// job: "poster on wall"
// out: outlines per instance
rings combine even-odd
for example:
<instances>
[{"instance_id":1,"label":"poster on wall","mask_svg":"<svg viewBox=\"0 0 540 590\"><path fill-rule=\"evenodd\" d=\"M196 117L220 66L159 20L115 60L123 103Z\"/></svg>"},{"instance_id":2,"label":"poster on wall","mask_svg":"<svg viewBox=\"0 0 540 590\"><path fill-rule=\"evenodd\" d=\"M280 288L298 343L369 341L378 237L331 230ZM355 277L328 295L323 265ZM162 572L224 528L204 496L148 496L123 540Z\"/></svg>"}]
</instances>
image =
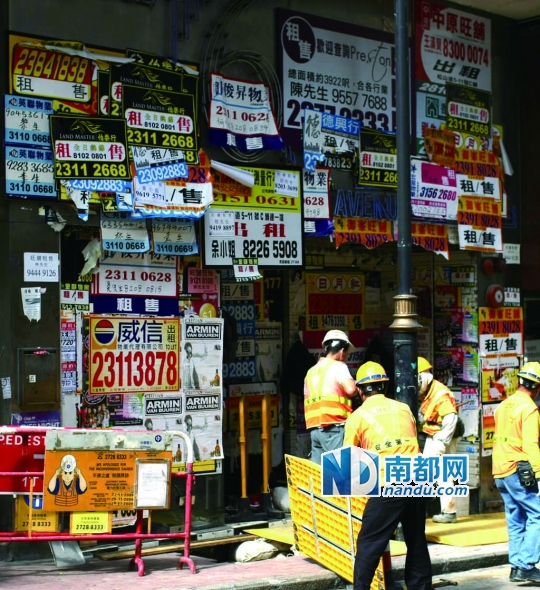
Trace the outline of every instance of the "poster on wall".
<instances>
[{"instance_id":1,"label":"poster on wall","mask_svg":"<svg viewBox=\"0 0 540 590\"><path fill-rule=\"evenodd\" d=\"M509 357L523 356L523 337L524 333L523 312L523 308L516 307L487 308L483 307L479 309L479 330L480 338L479 349L482 356L486 357L502 355Z\"/></svg>"},{"instance_id":2,"label":"poster on wall","mask_svg":"<svg viewBox=\"0 0 540 590\"><path fill-rule=\"evenodd\" d=\"M234 183L222 184L222 188L228 192L214 194L215 199L204 218L205 237L204 244L204 259L206 267L231 267L235 258L257 258L259 267L285 267L290 268L302 266L304 258L303 243L303 225L301 187L301 172L297 171L254 168L245 168L253 174L255 183L249 196L244 194L244 186L239 195Z\"/></svg>"},{"instance_id":3,"label":"poster on wall","mask_svg":"<svg viewBox=\"0 0 540 590\"><path fill-rule=\"evenodd\" d=\"M120 436L113 432L103 432L97 444L95 435L82 433L49 431L46 436L46 442L43 504L45 509L63 512L109 511L119 509L132 509L136 498L135 475L137 459L157 459L170 460L172 447L172 436L155 435L143 433L126 433Z\"/></svg>"},{"instance_id":4,"label":"poster on wall","mask_svg":"<svg viewBox=\"0 0 540 590\"><path fill-rule=\"evenodd\" d=\"M423 157L427 155L424 149L424 131L428 128L439 129L446 121L446 81L463 85L473 89L491 91L491 20L426 0L416 0L415 6L416 74L416 143L417 155ZM464 142L459 134L459 146ZM475 141L473 145L465 144L472 147L479 144Z\"/></svg>"},{"instance_id":5,"label":"poster on wall","mask_svg":"<svg viewBox=\"0 0 540 590\"><path fill-rule=\"evenodd\" d=\"M493 447L495 428L495 411L498 407L500 403L491 403L487 404L482 404L482 456L491 456L493 451Z\"/></svg>"},{"instance_id":6,"label":"poster on wall","mask_svg":"<svg viewBox=\"0 0 540 590\"><path fill-rule=\"evenodd\" d=\"M282 372L283 361L282 346L282 331L280 322L257 322L255 331L256 351L257 375L257 380L261 381L280 380Z\"/></svg>"},{"instance_id":7,"label":"poster on wall","mask_svg":"<svg viewBox=\"0 0 540 590\"><path fill-rule=\"evenodd\" d=\"M187 317L182 321L182 353L180 365L181 369L181 388L184 393L195 391L207 390L221 393L223 344L223 318L203 318Z\"/></svg>"},{"instance_id":8,"label":"poster on wall","mask_svg":"<svg viewBox=\"0 0 540 590\"><path fill-rule=\"evenodd\" d=\"M211 73L210 85L211 89L211 95L208 139L210 144L225 147L232 147L245 152L251 152L265 150L283 149L283 142L279 134L270 100L270 91L269 87L259 82L240 80L224 76L218 73Z\"/></svg>"},{"instance_id":9,"label":"poster on wall","mask_svg":"<svg viewBox=\"0 0 540 590\"><path fill-rule=\"evenodd\" d=\"M447 81L479 89L491 91L491 20L486 18L451 7L443 6L427 0L416 0L415 6L416 22L416 78L444 85Z\"/></svg>"},{"instance_id":10,"label":"poster on wall","mask_svg":"<svg viewBox=\"0 0 540 590\"><path fill-rule=\"evenodd\" d=\"M177 264L175 256L147 253L106 251L103 256L97 271L93 276L91 295L94 313L104 314L111 313L149 314L163 316L179 315L177 295Z\"/></svg>"},{"instance_id":11,"label":"poster on wall","mask_svg":"<svg viewBox=\"0 0 540 590\"><path fill-rule=\"evenodd\" d=\"M364 326L365 278L363 274L355 273L332 273L318 274L306 273L306 314L308 319L306 327L308 331L328 330L332 329L351 330L361 330Z\"/></svg>"},{"instance_id":12,"label":"poster on wall","mask_svg":"<svg viewBox=\"0 0 540 590\"><path fill-rule=\"evenodd\" d=\"M298 149L302 147L302 124L303 110L307 108L330 114L359 120L362 126L385 131L396 131L396 113L393 89L395 82L394 40L392 35L348 23L282 9L277 9L277 28L284 110L283 138L287 144Z\"/></svg>"},{"instance_id":13,"label":"poster on wall","mask_svg":"<svg viewBox=\"0 0 540 590\"><path fill-rule=\"evenodd\" d=\"M89 394L97 394L151 392L179 391L179 318L145 318L113 316L94 316L90 315L90 327Z\"/></svg>"},{"instance_id":14,"label":"poster on wall","mask_svg":"<svg viewBox=\"0 0 540 590\"><path fill-rule=\"evenodd\" d=\"M181 418L181 429L189 435L193 447L194 459L198 461L213 460L223 458L222 424L223 408L222 404L223 364L223 318L198 318L190 317L183 320L182 327L181 389L184 403L183 414ZM185 452L184 444L181 440L182 452Z\"/></svg>"},{"instance_id":15,"label":"poster on wall","mask_svg":"<svg viewBox=\"0 0 540 590\"><path fill-rule=\"evenodd\" d=\"M256 325L255 282L238 283L223 280L222 285L222 292L223 308L236 320L237 332L238 336L237 341L236 355L234 360L223 365L224 379L233 379L255 377L259 376L256 361L257 347L255 339Z\"/></svg>"},{"instance_id":16,"label":"poster on wall","mask_svg":"<svg viewBox=\"0 0 540 590\"><path fill-rule=\"evenodd\" d=\"M483 403L501 401L512 395L517 390L518 384L518 380L517 376L520 366L520 358L516 356L481 358L481 390Z\"/></svg>"},{"instance_id":17,"label":"poster on wall","mask_svg":"<svg viewBox=\"0 0 540 590\"><path fill-rule=\"evenodd\" d=\"M82 395L78 410L78 423L80 428L97 429L106 429L115 427L141 429L145 427L150 430L144 422L144 395L135 393L125 394L93 395L87 392Z\"/></svg>"}]
</instances>

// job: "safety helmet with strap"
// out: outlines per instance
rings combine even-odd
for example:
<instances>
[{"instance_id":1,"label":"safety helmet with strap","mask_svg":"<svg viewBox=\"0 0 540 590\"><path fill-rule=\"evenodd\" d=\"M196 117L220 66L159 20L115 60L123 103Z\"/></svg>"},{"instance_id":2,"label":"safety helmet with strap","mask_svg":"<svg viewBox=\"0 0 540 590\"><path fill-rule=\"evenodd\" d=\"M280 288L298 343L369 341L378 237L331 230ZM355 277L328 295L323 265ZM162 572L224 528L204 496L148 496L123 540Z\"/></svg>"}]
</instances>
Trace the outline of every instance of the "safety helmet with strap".
<instances>
[{"instance_id":1,"label":"safety helmet with strap","mask_svg":"<svg viewBox=\"0 0 540 590\"><path fill-rule=\"evenodd\" d=\"M372 361L368 361L359 367L356 376L356 386L362 386L371 383L389 381L388 377L383 366L378 363Z\"/></svg>"},{"instance_id":2,"label":"safety helmet with strap","mask_svg":"<svg viewBox=\"0 0 540 590\"><path fill-rule=\"evenodd\" d=\"M533 361L524 364L518 373L518 377L520 381L521 385L523 380L529 381L529 384L533 384L533 388L536 389L540 383L540 363ZM527 384L524 385L527 387Z\"/></svg>"}]
</instances>

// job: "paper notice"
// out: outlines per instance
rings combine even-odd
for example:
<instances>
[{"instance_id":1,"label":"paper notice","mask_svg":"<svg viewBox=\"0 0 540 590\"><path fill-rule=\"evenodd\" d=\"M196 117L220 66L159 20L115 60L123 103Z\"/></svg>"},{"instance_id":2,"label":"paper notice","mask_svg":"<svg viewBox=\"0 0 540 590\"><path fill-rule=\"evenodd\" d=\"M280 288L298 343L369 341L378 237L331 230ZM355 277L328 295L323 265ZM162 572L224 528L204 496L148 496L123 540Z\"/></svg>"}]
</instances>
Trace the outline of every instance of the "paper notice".
<instances>
[{"instance_id":1,"label":"paper notice","mask_svg":"<svg viewBox=\"0 0 540 590\"><path fill-rule=\"evenodd\" d=\"M5 378L0 378L0 381L2 389L2 396L4 400L7 399L11 399L12 395L11 394L11 382L10 377L3 377Z\"/></svg>"},{"instance_id":2,"label":"paper notice","mask_svg":"<svg viewBox=\"0 0 540 590\"><path fill-rule=\"evenodd\" d=\"M240 183L246 186L250 187L254 187L254 174L251 172L213 160L211 162L211 167L235 180Z\"/></svg>"},{"instance_id":3,"label":"paper notice","mask_svg":"<svg viewBox=\"0 0 540 590\"><path fill-rule=\"evenodd\" d=\"M41 294L42 290L41 287L35 287L31 288L21 288L21 292L24 314L30 321L34 320L38 322L41 318Z\"/></svg>"}]
</instances>

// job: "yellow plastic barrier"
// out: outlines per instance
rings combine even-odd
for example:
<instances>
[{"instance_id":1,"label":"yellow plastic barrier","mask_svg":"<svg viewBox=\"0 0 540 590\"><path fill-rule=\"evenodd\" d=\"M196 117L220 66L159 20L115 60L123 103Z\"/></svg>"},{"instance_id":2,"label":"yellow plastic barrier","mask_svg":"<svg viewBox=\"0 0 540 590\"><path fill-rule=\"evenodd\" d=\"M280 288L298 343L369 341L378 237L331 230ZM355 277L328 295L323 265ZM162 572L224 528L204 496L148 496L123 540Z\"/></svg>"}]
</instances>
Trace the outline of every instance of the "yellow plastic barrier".
<instances>
[{"instance_id":1,"label":"yellow plastic barrier","mask_svg":"<svg viewBox=\"0 0 540 590\"><path fill-rule=\"evenodd\" d=\"M353 582L354 561L357 537L361 528L362 516L368 498L358 497L330 497L321 495L321 473L320 466L308 460L286 454L285 458L295 545L296 549L305 555L310 557L348 581ZM371 585L371 590L385 590L385 576L382 558Z\"/></svg>"}]
</instances>

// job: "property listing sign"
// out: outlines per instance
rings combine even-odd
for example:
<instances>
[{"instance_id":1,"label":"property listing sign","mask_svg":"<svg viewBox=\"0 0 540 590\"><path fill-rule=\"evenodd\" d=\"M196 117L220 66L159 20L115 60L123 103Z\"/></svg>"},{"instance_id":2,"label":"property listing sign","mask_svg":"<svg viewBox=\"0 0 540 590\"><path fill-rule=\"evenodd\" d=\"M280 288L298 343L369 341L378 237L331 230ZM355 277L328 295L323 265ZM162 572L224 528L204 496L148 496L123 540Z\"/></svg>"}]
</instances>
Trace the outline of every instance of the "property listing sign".
<instances>
[{"instance_id":1,"label":"property listing sign","mask_svg":"<svg viewBox=\"0 0 540 590\"><path fill-rule=\"evenodd\" d=\"M457 184L455 171L446 167L420 160L411 159L411 185L412 207L413 214L419 217L425 217L441 219L456 220L458 203L457 192Z\"/></svg>"},{"instance_id":2,"label":"property listing sign","mask_svg":"<svg viewBox=\"0 0 540 590\"><path fill-rule=\"evenodd\" d=\"M515 356L521 356L523 353L523 336L524 332L523 313L523 308L519 307L503 307L499 308L479 308L479 318L480 352L483 357L487 357L500 355Z\"/></svg>"},{"instance_id":3,"label":"property listing sign","mask_svg":"<svg viewBox=\"0 0 540 590\"><path fill-rule=\"evenodd\" d=\"M449 82L484 90L491 91L491 21L480 16L434 3L428 0L417 0L415 5L416 23L416 78L443 85Z\"/></svg>"},{"instance_id":4,"label":"property listing sign","mask_svg":"<svg viewBox=\"0 0 540 590\"><path fill-rule=\"evenodd\" d=\"M306 310L308 319L307 330L328 330L332 329L359 330L363 328L365 279L363 275L355 273L308 274L306 276Z\"/></svg>"},{"instance_id":5,"label":"property listing sign","mask_svg":"<svg viewBox=\"0 0 540 590\"><path fill-rule=\"evenodd\" d=\"M178 289L177 282L176 258L170 256L146 253L130 253L108 252L104 257L97 271L93 276L92 295L158 296L176 298Z\"/></svg>"},{"instance_id":6,"label":"property listing sign","mask_svg":"<svg viewBox=\"0 0 540 590\"><path fill-rule=\"evenodd\" d=\"M46 147L50 149L51 145L49 122L49 116L53 114L52 103L50 100L42 99L28 99L24 97L6 94L4 97L5 115L5 142L10 144L25 145L32 147Z\"/></svg>"},{"instance_id":7,"label":"property listing sign","mask_svg":"<svg viewBox=\"0 0 540 590\"><path fill-rule=\"evenodd\" d=\"M304 168L314 172L318 162L331 168L351 170L356 159L359 143L359 136L361 125L358 120L341 116L305 109L304 116Z\"/></svg>"},{"instance_id":8,"label":"property listing sign","mask_svg":"<svg viewBox=\"0 0 540 590\"><path fill-rule=\"evenodd\" d=\"M5 158L6 194L12 196L43 198L51 198L56 200L57 194L54 172L53 156L51 150L43 149L33 149L22 147L6 145Z\"/></svg>"},{"instance_id":9,"label":"property listing sign","mask_svg":"<svg viewBox=\"0 0 540 590\"><path fill-rule=\"evenodd\" d=\"M285 266L290 267L301 266L303 262L303 240L302 199L299 192L301 179L300 171L284 171L256 168L245 168L253 173L255 182L250 195L238 194L232 185L226 189L228 193L214 193L214 202L204 217L205 233L204 249L206 266L231 266L234 258L258 258L258 266Z\"/></svg>"},{"instance_id":10,"label":"property listing sign","mask_svg":"<svg viewBox=\"0 0 540 590\"><path fill-rule=\"evenodd\" d=\"M89 392L92 394L146 392L174 392L179 390L179 318L151 318L90 316Z\"/></svg>"},{"instance_id":11,"label":"property listing sign","mask_svg":"<svg viewBox=\"0 0 540 590\"><path fill-rule=\"evenodd\" d=\"M277 9L277 20L278 40L281 59L281 78L283 91L284 119L282 133L287 143L297 148L301 147L302 118L306 109L359 120L363 126L386 131L394 131L396 126L396 107L393 95L393 85L395 81L395 59L392 35L343 22L287 10Z\"/></svg>"},{"instance_id":12,"label":"property listing sign","mask_svg":"<svg viewBox=\"0 0 540 590\"><path fill-rule=\"evenodd\" d=\"M303 185L304 219L330 219L329 179L330 181L330 169L319 169L312 171L305 169L303 171Z\"/></svg>"},{"instance_id":13,"label":"property listing sign","mask_svg":"<svg viewBox=\"0 0 540 590\"><path fill-rule=\"evenodd\" d=\"M102 242L103 249L116 252L131 252L142 253L150 250L150 243L145 220L131 220L128 213L102 213L101 223L100 221Z\"/></svg>"},{"instance_id":14,"label":"property listing sign","mask_svg":"<svg viewBox=\"0 0 540 590\"><path fill-rule=\"evenodd\" d=\"M117 120L107 117L87 117L75 115L52 115L50 119L50 124L55 166L54 176L58 179L69 179L73 178L88 179L107 179L111 177L115 179L131 180L126 141L126 125L124 120Z\"/></svg>"},{"instance_id":15,"label":"property listing sign","mask_svg":"<svg viewBox=\"0 0 540 590\"><path fill-rule=\"evenodd\" d=\"M449 130L482 138L490 135L492 126L491 115L491 92L472 89L467 86L462 86L448 83L446 86L446 101L447 119L446 123Z\"/></svg>"},{"instance_id":16,"label":"property listing sign","mask_svg":"<svg viewBox=\"0 0 540 590\"><path fill-rule=\"evenodd\" d=\"M366 128L361 130L360 137L360 149L359 174L358 184L361 185L390 188L397 188L397 147L395 134L384 133Z\"/></svg>"},{"instance_id":17,"label":"property listing sign","mask_svg":"<svg viewBox=\"0 0 540 590\"><path fill-rule=\"evenodd\" d=\"M272 149L283 149L283 145L271 106L269 87L259 82L239 80L227 77L217 73L211 73L211 95L209 129L208 139L211 144L223 147L233 147L245 152L249 152Z\"/></svg>"},{"instance_id":18,"label":"property listing sign","mask_svg":"<svg viewBox=\"0 0 540 590\"><path fill-rule=\"evenodd\" d=\"M12 78L12 84L14 91L18 94L33 97L37 96L51 98L64 99L74 102L87 103L91 101L92 91L93 62L86 58L61 52L51 51L41 47L27 46L23 44L18 44L13 47Z\"/></svg>"}]
</instances>

